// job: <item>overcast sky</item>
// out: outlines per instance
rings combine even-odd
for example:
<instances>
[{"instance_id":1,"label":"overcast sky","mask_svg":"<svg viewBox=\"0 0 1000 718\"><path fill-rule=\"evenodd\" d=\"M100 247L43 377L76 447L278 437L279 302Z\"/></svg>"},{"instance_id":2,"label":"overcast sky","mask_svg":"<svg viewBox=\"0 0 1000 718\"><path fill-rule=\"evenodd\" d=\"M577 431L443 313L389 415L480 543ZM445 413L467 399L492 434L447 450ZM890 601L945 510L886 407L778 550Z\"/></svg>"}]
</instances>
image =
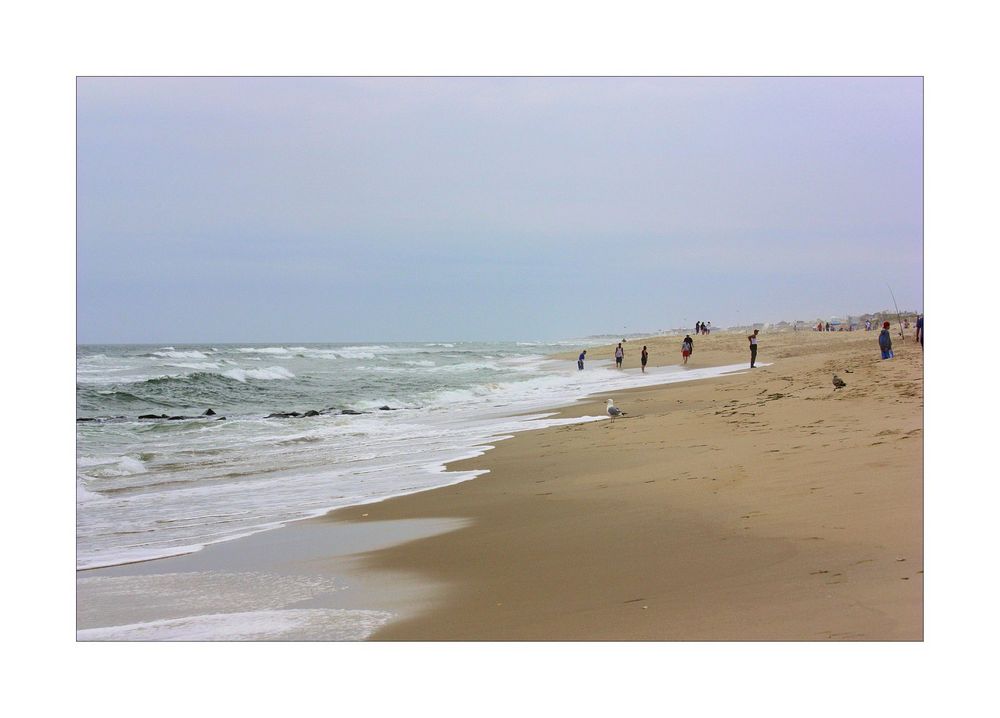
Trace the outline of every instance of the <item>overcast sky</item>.
<instances>
[{"instance_id":1,"label":"overcast sky","mask_svg":"<svg viewBox=\"0 0 1000 718\"><path fill-rule=\"evenodd\" d=\"M901 309L922 310L923 95L921 78L80 78L78 82L77 309L79 342L241 342L554 339L674 328L709 319L715 326L825 317L890 308L890 285Z\"/></svg>"}]
</instances>

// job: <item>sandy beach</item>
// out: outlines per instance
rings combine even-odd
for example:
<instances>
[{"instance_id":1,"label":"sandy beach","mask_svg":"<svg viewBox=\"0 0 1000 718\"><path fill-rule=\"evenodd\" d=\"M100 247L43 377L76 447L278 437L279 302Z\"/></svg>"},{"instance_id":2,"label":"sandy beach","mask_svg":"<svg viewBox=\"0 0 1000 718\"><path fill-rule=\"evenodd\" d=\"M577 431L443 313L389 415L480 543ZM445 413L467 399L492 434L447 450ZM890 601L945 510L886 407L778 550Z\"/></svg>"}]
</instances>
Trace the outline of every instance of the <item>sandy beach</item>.
<instances>
[{"instance_id":1,"label":"sandy beach","mask_svg":"<svg viewBox=\"0 0 1000 718\"><path fill-rule=\"evenodd\" d=\"M517 433L474 458L448 464L449 471L487 471L476 478L429 491L347 508L184 555L77 572L77 625L79 640L690 641L923 640L923 355L918 343L896 339L896 358L881 361L875 332L765 332L761 335L757 369L749 369L746 332L720 332L698 337L687 367L741 366L721 376L600 394L559 411L560 416L604 418ZM638 372L642 344L649 345L651 367L679 365L681 335L627 342L623 372ZM588 371L613 373L613 345L588 347ZM607 397L626 413L612 422L606 415ZM575 365L577 350L557 358ZM834 372L847 383L835 391Z\"/></svg>"},{"instance_id":2,"label":"sandy beach","mask_svg":"<svg viewBox=\"0 0 1000 718\"><path fill-rule=\"evenodd\" d=\"M757 369L749 370L746 332L722 332L696 337L690 368L747 362L747 370L720 378L618 392L613 397L625 417L518 434L477 458L453 464L448 469L487 469L490 473L460 484L333 513L319 521L370 523L419 519L463 519L459 529L365 553L360 558L364 571L415 576L441 588L408 617L385 625L372 638L391 641L486 640L762 641L923 640L923 354L910 329L904 342L895 331L895 360L881 361L875 332L762 331ZM627 342L623 371L638 371L641 345L649 345L651 367L680 364L680 335ZM604 395L561 411L564 416L605 414ZM590 360L612 358L613 346L587 347ZM834 372L847 384L834 391Z\"/></svg>"}]
</instances>

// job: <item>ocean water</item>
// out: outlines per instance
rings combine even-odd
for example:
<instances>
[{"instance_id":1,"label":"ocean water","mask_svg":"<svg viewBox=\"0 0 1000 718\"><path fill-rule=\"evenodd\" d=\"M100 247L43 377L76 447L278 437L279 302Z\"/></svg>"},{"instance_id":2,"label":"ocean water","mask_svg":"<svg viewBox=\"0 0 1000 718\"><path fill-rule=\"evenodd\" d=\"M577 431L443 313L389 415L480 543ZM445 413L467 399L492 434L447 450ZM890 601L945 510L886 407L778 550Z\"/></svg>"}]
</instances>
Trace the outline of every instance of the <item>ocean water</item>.
<instances>
[{"instance_id":1,"label":"ocean water","mask_svg":"<svg viewBox=\"0 0 1000 718\"><path fill-rule=\"evenodd\" d=\"M603 420L605 416L558 420L547 410L592 395L611 396L616 389L718 375L737 367L705 369L659 368L646 372L614 370L609 360L588 361L586 371L578 372L575 361L551 361L547 355L586 346L577 342L551 343L436 343L132 346L79 346L77 352L77 567L83 570L194 552L205 546L253 534L345 506L362 504L466 480L478 472L444 472L444 463L475 455L515 432L562 423ZM313 416L275 416L271 414L311 411ZM168 418L140 419L144 414Z\"/></svg>"}]
</instances>

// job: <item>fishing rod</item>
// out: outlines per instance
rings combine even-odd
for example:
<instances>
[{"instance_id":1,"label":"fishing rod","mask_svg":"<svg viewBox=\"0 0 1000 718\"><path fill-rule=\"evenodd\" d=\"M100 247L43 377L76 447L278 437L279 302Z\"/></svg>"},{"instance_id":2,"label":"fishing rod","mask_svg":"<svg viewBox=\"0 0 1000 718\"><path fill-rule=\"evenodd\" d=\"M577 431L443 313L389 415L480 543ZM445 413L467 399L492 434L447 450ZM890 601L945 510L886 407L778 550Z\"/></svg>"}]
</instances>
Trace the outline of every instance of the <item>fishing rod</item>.
<instances>
[{"instance_id":1,"label":"fishing rod","mask_svg":"<svg viewBox=\"0 0 1000 718\"><path fill-rule=\"evenodd\" d=\"M893 293L890 287L887 282L887 287L888 287L893 300L894 305L896 309L898 324L901 338L905 340L905 336L903 330L903 323L901 319L900 313Z\"/></svg>"}]
</instances>

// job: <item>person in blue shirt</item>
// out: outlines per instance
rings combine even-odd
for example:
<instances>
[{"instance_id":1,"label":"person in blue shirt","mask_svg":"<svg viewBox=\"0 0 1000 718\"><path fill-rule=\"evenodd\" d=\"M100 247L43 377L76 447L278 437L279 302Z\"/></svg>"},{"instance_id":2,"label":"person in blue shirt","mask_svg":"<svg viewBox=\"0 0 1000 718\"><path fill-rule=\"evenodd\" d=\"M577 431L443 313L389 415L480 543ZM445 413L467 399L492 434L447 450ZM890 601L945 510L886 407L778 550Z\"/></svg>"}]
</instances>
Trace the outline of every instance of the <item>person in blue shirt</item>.
<instances>
[{"instance_id":1,"label":"person in blue shirt","mask_svg":"<svg viewBox=\"0 0 1000 718\"><path fill-rule=\"evenodd\" d=\"M889 331L890 323L887 321L883 323L883 328L880 333L878 340L881 351L881 357L883 360L893 358L892 343L890 333Z\"/></svg>"},{"instance_id":2,"label":"person in blue shirt","mask_svg":"<svg viewBox=\"0 0 1000 718\"><path fill-rule=\"evenodd\" d=\"M586 353L586 350L583 350L578 358L578 370L583 370L584 366L584 362Z\"/></svg>"}]
</instances>

